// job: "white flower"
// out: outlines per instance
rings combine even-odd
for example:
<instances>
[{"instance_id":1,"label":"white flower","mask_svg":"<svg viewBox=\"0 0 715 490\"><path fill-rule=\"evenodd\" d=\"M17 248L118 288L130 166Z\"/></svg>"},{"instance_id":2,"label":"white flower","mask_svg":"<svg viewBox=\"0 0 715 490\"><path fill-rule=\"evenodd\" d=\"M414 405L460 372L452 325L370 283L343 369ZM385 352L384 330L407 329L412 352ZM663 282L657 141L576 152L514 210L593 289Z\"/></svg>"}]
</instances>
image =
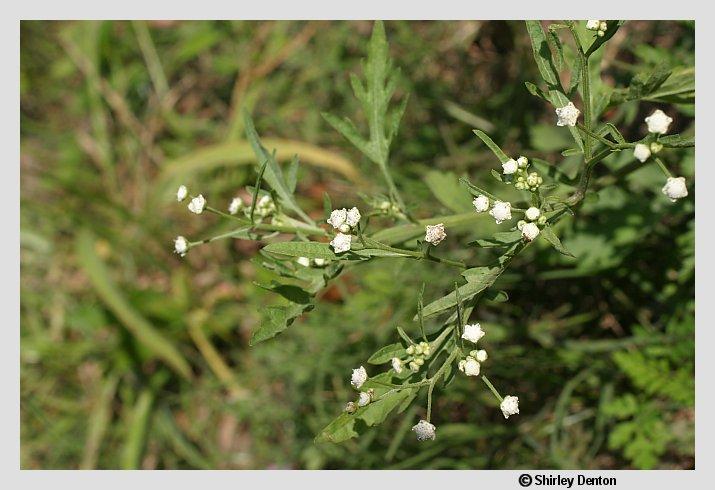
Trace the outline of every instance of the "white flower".
<instances>
[{"instance_id":1,"label":"white flower","mask_svg":"<svg viewBox=\"0 0 715 490\"><path fill-rule=\"evenodd\" d=\"M201 194L191 200L188 205L188 209L193 213L198 214L202 213L206 205L206 200Z\"/></svg>"},{"instance_id":2,"label":"white flower","mask_svg":"<svg viewBox=\"0 0 715 490\"><path fill-rule=\"evenodd\" d=\"M475 357L477 361L482 362L486 361L488 357L486 350L480 349L482 350L478 350L475 354Z\"/></svg>"},{"instance_id":3,"label":"white flower","mask_svg":"<svg viewBox=\"0 0 715 490\"><path fill-rule=\"evenodd\" d=\"M502 411L505 418L508 419L512 415L519 414L518 397L509 395L503 398L503 400L500 405Z\"/></svg>"},{"instance_id":4,"label":"white flower","mask_svg":"<svg viewBox=\"0 0 715 490\"><path fill-rule=\"evenodd\" d=\"M565 106L560 108L556 108L557 119L557 126L576 126L577 120L580 114L580 110L576 108L572 102L570 102Z\"/></svg>"},{"instance_id":5,"label":"white flower","mask_svg":"<svg viewBox=\"0 0 715 490\"><path fill-rule=\"evenodd\" d=\"M528 167L529 161L528 163L528 158L524 156L520 156L517 160L517 161L519 168L524 168Z\"/></svg>"},{"instance_id":6,"label":"white flower","mask_svg":"<svg viewBox=\"0 0 715 490\"><path fill-rule=\"evenodd\" d=\"M539 235L540 231L536 223L531 222L524 224L521 230L522 237L529 241L533 240Z\"/></svg>"},{"instance_id":7,"label":"white flower","mask_svg":"<svg viewBox=\"0 0 715 490\"><path fill-rule=\"evenodd\" d=\"M418 440L421 441L429 439L434 440L435 438L435 429L436 429L434 425L425 420L420 420L416 425L412 427L412 431L414 431Z\"/></svg>"},{"instance_id":8,"label":"white flower","mask_svg":"<svg viewBox=\"0 0 715 490\"><path fill-rule=\"evenodd\" d=\"M486 212L489 208L489 199L483 195L479 195L472 201L477 213Z\"/></svg>"},{"instance_id":9,"label":"white flower","mask_svg":"<svg viewBox=\"0 0 715 490\"><path fill-rule=\"evenodd\" d=\"M641 162L645 162L651 155L651 151L648 145L643 144L641 143L637 143L634 149L634 157Z\"/></svg>"},{"instance_id":10,"label":"white flower","mask_svg":"<svg viewBox=\"0 0 715 490\"><path fill-rule=\"evenodd\" d=\"M332 210L330 217L327 221L328 224L332 225L335 229L339 229L341 225L345 224L347 217L347 212L345 208L340 209Z\"/></svg>"},{"instance_id":11,"label":"white flower","mask_svg":"<svg viewBox=\"0 0 715 490\"><path fill-rule=\"evenodd\" d=\"M468 376L478 376L480 372L480 365L478 361L474 358L469 355L467 358L459 363L459 369L463 372Z\"/></svg>"},{"instance_id":12,"label":"white flower","mask_svg":"<svg viewBox=\"0 0 715 490\"><path fill-rule=\"evenodd\" d=\"M351 242L352 236L348 234L338 233L330 243L333 248L335 253L340 253L345 252L350 250L351 246Z\"/></svg>"},{"instance_id":13,"label":"white flower","mask_svg":"<svg viewBox=\"0 0 715 490\"><path fill-rule=\"evenodd\" d=\"M353 369L351 379L351 384L357 389L359 389L367 379L368 376L364 367L360 366L359 368Z\"/></svg>"},{"instance_id":14,"label":"white flower","mask_svg":"<svg viewBox=\"0 0 715 490\"><path fill-rule=\"evenodd\" d=\"M371 401L372 398L369 392L360 392L358 401L357 406L362 407L368 405Z\"/></svg>"},{"instance_id":15,"label":"white flower","mask_svg":"<svg viewBox=\"0 0 715 490\"><path fill-rule=\"evenodd\" d=\"M324 266L327 262L326 259L319 258L315 258L314 260L314 264L319 267L320 267Z\"/></svg>"},{"instance_id":16,"label":"white flower","mask_svg":"<svg viewBox=\"0 0 715 490\"><path fill-rule=\"evenodd\" d=\"M503 163L502 164L503 170L503 174L506 175L510 175L515 173L518 169L518 165L517 161L513 159L509 159L509 160Z\"/></svg>"},{"instance_id":17,"label":"white flower","mask_svg":"<svg viewBox=\"0 0 715 490\"><path fill-rule=\"evenodd\" d=\"M297 262L297 263L305 267L309 267L310 265L310 259L306 257L300 257L296 260Z\"/></svg>"},{"instance_id":18,"label":"white flower","mask_svg":"<svg viewBox=\"0 0 715 490\"><path fill-rule=\"evenodd\" d=\"M665 134L668 130L668 128L673 119L665 114L662 110L659 109L654 111L651 115L645 118L645 122L647 123L648 130L650 133L654 133Z\"/></svg>"},{"instance_id":19,"label":"white flower","mask_svg":"<svg viewBox=\"0 0 715 490\"><path fill-rule=\"evenodd\" d=\"M485 335L485 333L482 329L479 323L469 324L464 326L464 331L461 337L466 340L475 343Z\"/></svg>"},{"instance_id":20,"label":"white flower","mask_svg":"<svg viewBox=\"0 0 715 490\"><path fill-rule=\"evenodd\" d=\"M686 184L684 177L668 177L666 183L662 189L663 194L665 194L672 202L676 202L677 199L683 198L687 196L688 192Z\"/></svg>"},{"instance_id":21,"label":"white flower","mask_svg":"<svg viewBox=\"0 0 715 490\"><path fill-rule=\"evenodd\" d=\"M601 32L605 32L607 29L607 22L603 20L601 20L599 25L599 29ZM601 35L600 32L599 35Z\"/></svg>"},{"instance_id":22,"label":"white flower","mask_svg":"<svg viewBox=\"0 0 715 490\"><path fill-rule=\"evenodd\" d=\"M237 214L237 212L241 209L243 205L243 200L239 197L234 197L231 201L228 208L230 214L233 215Z\"/></svg>"},{"instance_id":23,"label":"white flower","mask_svg":"<svg viewBox=\"0 0 715 490\"><path fill-rule=\"evenodd\" d=\"M434 225L426 225L425 241L433 245L437 245L446 238L446 235L443 223L441 223Z\"/></svg>"},{"instance_id":24,"label":"white flower","mask_svg":"<svg viewBox=\"0 0 715 490\"><path fill-rule=\"evenodd\" d=\"M177 191L177 201L180 202L184 200L187 197L188 193L187 187L184 185L180 185Z\"/></svg>"},{"instance_id":25,"label":"white flower","mask_svg":"<svg viewBox=\"0 0 715 490\"><path fill-rule=\"evenodd\" d=\"M276 210L275 205L272 199L269 195L264 195L259 198L256 204L256 209L257 213L261 216L266 216Z\"/></svg>"},{"instance_id":26,"label":"white flower","mask_svg":"<svg viewBox=\"0 0 715 490\"><path fill-rule=\"evenodd\" d=\"M599 20L587 20L586 27L589 30L599 30L600 28L601 21Z\"/></svg>"},{"instance_id":27,"label":"white flower","mask_svg":"<svg viewBox=\"0 0 715 490\"><path fill-rule=\"evenodd\" d=\"M489 213L493 218L494 216L497 225L504 221L511 219L511 204L508 202L499 201L495 201L493 207Z\"/></svg>"},{"instance_id":28,"label":"white flower","mask_svg":"<svg viewBox=\"0 0 715 490\"><path fill-rule=\"evenodd\" d=\"M183 258L188 250L188 242L184 236L178 236L174 241L175 253L179 254Z\"/></svg>"},{"instance_id":29,"label":"white flower","mask_svg":"<svg viewBox=\"0 0 715 490\"><path fill-rule=\"evenodd\" d=\"M402 362L399 358L395 357L391 359L391 363L393 370L397 373L401 373L403 368L402 367Z\"/></svg>"},{"instance_id":30,"label":"white flower","mask_svg":"<svg viewBox=\"0 0 715 490\"><path fill-rule=\"evenodd\" d=\"M526 218L531 221L534 221L538 219L540 215L541 214L539 209L535 207L532 206L527 209L525 213Z\"/></svg>"},{"instance_id":31,"label":"white flower","mask_svg":"<svg viewBox=\"0 0 715 490\"><path fill-rule=\"evenodd\" d=\"M356 227L359 222L361 218L361 215L358 208L354 207L347 211L346 218L346 223L351 227Z\"/></svg>"}]
</instances>

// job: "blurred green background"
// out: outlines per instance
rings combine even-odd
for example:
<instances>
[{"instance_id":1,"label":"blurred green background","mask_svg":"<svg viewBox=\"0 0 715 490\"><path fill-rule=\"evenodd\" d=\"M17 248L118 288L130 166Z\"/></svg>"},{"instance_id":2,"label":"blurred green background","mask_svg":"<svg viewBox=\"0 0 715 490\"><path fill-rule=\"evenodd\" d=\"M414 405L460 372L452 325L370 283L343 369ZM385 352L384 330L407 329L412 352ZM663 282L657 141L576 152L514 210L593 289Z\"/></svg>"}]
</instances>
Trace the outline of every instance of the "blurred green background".
<instances>
[{"instance_id":1,"label":"blurred green background","mask_svg":"<svg viewBox=\"0 0 715 490\"><path fill-rule=\"evenodd\" d=\"M371 166L320 117L321 110L354 117L360 110L350 91L349 72L359 72L372 22L331 22L65 22L21 22L21 467L25 468L396 468L694 468L694 195L673 205L659 192L665 178L651 164L585 203L577 220L564 220L559 232L577 260L560 256L542 242L522 254L498 284L510 294L510 302L481 306L475 314L488 331L489 375L501 391L519 395L521 414L505 421L484 386L460 377L435 399L436 442L418 444L408 430L425 411L422 398L404 413L344 445L314 444L313 437L350 399L349 373L379 347L395 340L395 324L410 325L420 284L427 281L426 301L446 293L455 278L436 265L396 259L376 262L351 272L324 291L317 307L279 337L251 348L247 342L263 308L277 299L254 285L272 277L254 262L260 243L223 240L194 249L182 260L173 253L173 237L205 238L229 229L212 215L194 216L175 202L175 186L182 182L220 208L255 178L253 155L244 140L240 108L248 107L267 146L277 148L279 158L302 157L297 194L314 218L322 217L322 192L328 192L336 205L360 205L358 194L384 191ZM559 155L571 144L568 132L554 125L553 109L528 93L523 82L539 80L524 23L508 21L386 22L392 57L403 72L398 97L411 96L391 158L396 182L417 216L444 215L471 209L469 199L442 204L430 193L430 182L463 175L482 182L499 163L471 132L476 127L489 133L509 154L543 157L573 175L579 158ZM694 22L631 21L597 55L595 96L609 93L609 87L627 87L636 74L663 64L674 70L670 80L694 86ZM646 134L642 118L658 107L675 117L672 132L694 134L694 99L676 91L603 111L631 142ZM478 258L481 251L458 245L497 230L488 216L448 241L452 256ZM672 171L694 182L694 149L675 149L662 152ZM630 153L609 157L598 176L633 161Z\"/></svg>"}]
</instances>

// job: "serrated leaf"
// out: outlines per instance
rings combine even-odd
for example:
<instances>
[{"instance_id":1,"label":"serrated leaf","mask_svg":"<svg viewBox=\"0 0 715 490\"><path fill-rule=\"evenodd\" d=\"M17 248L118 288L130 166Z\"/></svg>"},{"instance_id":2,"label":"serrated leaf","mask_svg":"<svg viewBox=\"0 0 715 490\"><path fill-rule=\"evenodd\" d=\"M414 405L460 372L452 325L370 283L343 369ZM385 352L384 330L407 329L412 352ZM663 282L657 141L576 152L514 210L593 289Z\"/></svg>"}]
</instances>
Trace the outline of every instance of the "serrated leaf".
<instances>
[{"instance_id":1,"label":"serrated leaf","mask_svg":"<svg viewBox=\"0 0 715 490\"><path fill-rule=\"evenodd\" d=\"M250 114L244 110L244 123L246 136L256 156L259 165L263 165L267 160L264 173L262 177L279 197L283 206L293 211L309 223L313 221L301 210L294 198L293 193L286 181L281 168L275 159L274 155L269 153L262 145L256 131Z\"/></svg>"},{"instance_id":2,"label":"serrated leaf","mask_svg":"<svg viewBox=\"0 0 715 490\"><path fill-rule=\"evenodd\" d=\"M453 211L458 213L468 211L472 208L470 194L460 185L457 177L453 173L433 170L427 173L424 180L434 195L444 206Z\"/></svg>"},{"instance_id":3,"label":"serrated leaf","mask_svg":"<svg viewBox=\"0 0 715 490\"><path fill-rule=\"evenodd\" d=\"M294 257L305 257L315 259L337 260L338 256L335 254L327 243L315 242L277 242L266 245L262 250L267 252Z\"/></svg>"},{"instance_id":4,"label":"serrated leaf","mask_svg":"<svg viewBox=\"0 0 715 490\"><path fill-rule=\"evenodd\" d=\"M358 408L355 413L349 414L344 412L340 415L324 428L316 438L316 442L328 442L339 443L358 436L355 426L358 421L362 421L366 426L373 426L381 423L386 419L388 415L412 395L413 390L409 389L390 391L366 406Z\"/></svg>"},{"instance_id":5,"label":"serrated leaf","mask_svg":"<svg viewBox=\"0 0 715 490\"><path fill-rule=\"evenodd\" d=\"M405 351L405 347L400 343L394 343L383 347L374 353L367 361L368 363L373 364L381 364L389 362L395 357L401 357Z\"/></svg>"},{"instance_id":6,"label":"serrated leaf","mask_svg":"<svg viewBox=\"0 0 715 490\"><path fill-rule=\"evenodd\" d=\"M306 305L293 304L286 306L269 306L263 310L261 323L258 328L254 331L249 342L251 346L274 337L288 328L294 321L299 316L306 310L312 309L312 305Z\"/></svg>"},{"instance_id":7,"label":"serrated leaf","mask_svg":"<svg viewBox=\"0 0 715 490\"><path fill-rule=\"evenodd\" d=\"M480 130L476 129L472 131L478 136L489 148L499 160L502 163L504 163L511 159L501 150L501 149L487 134Z\"/></svg>"},{"instance_id":8,"label":"serrated leaf","mask_svg":"<svg viewBox=\"0 0 715 490\"><path fill-rule=\"evenodd\" d=\"M574 258L576 257L563 246L559 238L553 231L551 227L547 225L542 229L540 234L560 253L567 256Z\"/></svg>"}]
</instances>

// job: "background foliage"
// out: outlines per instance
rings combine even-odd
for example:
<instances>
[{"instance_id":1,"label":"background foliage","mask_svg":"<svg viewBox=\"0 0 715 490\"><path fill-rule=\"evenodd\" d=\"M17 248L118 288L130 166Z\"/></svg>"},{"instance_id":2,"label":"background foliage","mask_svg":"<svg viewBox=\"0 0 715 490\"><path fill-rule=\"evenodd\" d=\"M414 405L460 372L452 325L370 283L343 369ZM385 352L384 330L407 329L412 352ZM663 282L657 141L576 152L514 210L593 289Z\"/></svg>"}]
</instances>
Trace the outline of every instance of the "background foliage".
<instances>
[{"instance_id":1,"label":"background foliage","mask_svg":"<svg viewBox=\"0 0 715 490\"><path fill-rule=\"evenodd\" d=\"M176 184L183 181L219 207L255 179L253 154L243 135L242 106L250 110L266 146L276 149L279 160L302 156L296 196L315 219L322 216L322 192L328 192L336 205L360 204L359 192L385 192L371 162L363 158L321 117L321 113L359 115L358 102L352 97L348 73L359 73L371 22L37 22L21 23L21 361L22 467L27 468L688 468L694 467L694 199L671 204L660 193L663 177L652 164L586 202L578 220L561 225L559 233L577 260L555 254L544 242L529 248L497 282L511 300L479 308L478 315L486 329L492 381L520 398L521 414L505 422L485 387L461 377L436 398L432 413L439 433L435 443L418 444L408 431L423 411L424 401L355 440L337 446L312 440L351 396L348 374L378 347L393 342L396 323L409 330L421 282L427 282L425 298L439 297L453 285L438 264L389 259L368 265L331 285L317 306L278 338L248 347L262 310L277 300L254 283L270 283L271 274L254 263L259 244L246 241L220 241L193 250L184 260L171 253L176 234L197 238L224 232L227 225L211 216L193 216L173 200ZM558 164L567 175L576 171L577 159L559 155L571 145L567 131L555 127L551 109L524 87L539 78L523 22L399 22L386 22L392 57L402 70L395 97L411 94L390 158L395 181L418 217L470 211L469 197L439 191L461 176L482 176L497 165L491 152L474 137L473 128L484 130L509 153L533 155ZM598 56L602 74L593 97L632 100L604 115L631 141L645 134L643 118L658 106L675 118L672 133L694 134L694 22L626 22ZM487 215L475 226L462 228L445 242L454 257L483 253L457 245L489 235L496 229ZM670 169L694 182L694 150L678 149L667 152ZM656 94L647 90L648 73L672 72ZM597 178L633 160L626 154L609 158Z\"/></svg>"}]
</instances>

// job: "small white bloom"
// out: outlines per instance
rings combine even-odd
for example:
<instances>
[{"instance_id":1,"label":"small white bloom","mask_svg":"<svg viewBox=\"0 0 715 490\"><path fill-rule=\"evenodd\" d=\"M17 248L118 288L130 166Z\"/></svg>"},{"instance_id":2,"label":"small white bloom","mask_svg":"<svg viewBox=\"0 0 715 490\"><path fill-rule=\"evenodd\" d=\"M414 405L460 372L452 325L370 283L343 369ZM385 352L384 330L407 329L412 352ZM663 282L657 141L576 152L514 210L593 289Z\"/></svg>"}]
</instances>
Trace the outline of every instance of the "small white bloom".
<instances>
[{"instance_id":1,"label":"small white bloom","mask_svg":"<svg viewBox=\"0 0 715 490\"><path fill-rule=\"evenodd\" d=\"M191 200L188 205L188 209L193 213L198 214L202 213L206 205L206 200L201 194Z\"/></svg>"},{"instance_id":2,"label":"small white bloom","mask_svg":"<svg viewBox=\"0 0 715 490\"><path fill-rule=\"evenodd\" d=\"M659 109L654 111L651 115L645 118L645 122L647 123L648 131L651 133L665 134L668 130L670 123L672 123L673 119L665 114L662 110Z\"/></svg>"},{"instance_id":3,"label":"small white bloom","mask_svg":"<svg viewBox=\"0 0 715 490\"><path fill-rule=\"evenodd\" d=\"M432 424L425 420L420 420L416 425L412 427L412 431L414 431L418 440L421 441L429 439L434 440L435 438L435 431L436 427Z\"/></svg>"},{"instance_id":4,"label":"small white bloom","mask_svg":"<svg viewBox=\"0 0 715 490\"><path fill-rule=\"evenodd\" d=\"M502 164L503 170L503 174L506 175L510 175L515 173L518 169L518 165L517 161L513 159L509 159L509 160L503 163Z\"/></svg>"},{"instance_id":5,"label":"small white bloom","mask_svg":"<svg viewBox=\"0 0 715 490\"><path fill-rule=\"evenodd\" d=\"M512 218L511 213L511 204L508 202L499 201L495 201L493 206L489 213L495 220L497 225L504 221Z\"/></svg>"},{"instance_id":6,"label":"small white bloom","mask_svg":"<svg viewBox=\"0 0 715 490\"><path fill-rule=\"evenodd\" d=\"M565 106L560 108L556 108L557 119L557 126L569 126L571 127L576 126L577 120L580 114L580 110L576 108L572 102L570 102Z\"/></svg>"},{"instance_id":7,"label":"small white bloom","mask_svg":"<svg viewBox=\"0 0 715 490\"><path fill-rule=\"evenodd\" d=\"M358 406L361 407L368 405L371 401L371 397L372 398L368 392L360 392L358 402Z\"/></svg>"},{"instance_id":8,"label":"small white bloom","mask_svg":"<svg viewBox=\"0 0 715 490\"><path fill-rule=\"evenodd\" d=\"M607 22L602 20L599 25L599 29L600 31L605 33L605 32L607 29Z\"/></svg>"},{"instance_id":9,"label":"small white bloom","mask_svg":"<svg viewBox=\"0 0 715 490\"><path fill-rule=\"evenodd\" d=\"M393 370L397 373L401 373L403 369L402 365L402 361L399 358L396 357L392 358L391 363Z\"/></svg>"},{"instance_id":10,"label":"small white bloom","mask_svg":"<svg viewBox=\"0 0 715 490\"><path fill-rule=\"evenodd\" d=\"M476 343L486 334L482 329L479 323L469 324L464 326L464 331L461 337L466 340L471 342Z\"/></svg>"},{"instance_id":11,"label":"small white bloom","mask_svg":"<svg viewBox=\"0 0 715 490\"><path fill-rule=\"evenodd\" d=\"M437 245L446 238L445 229L443 223L441 223L434 225L426 225L425 241L433 245Z\"/></svg>"},{"instance_id":12,"label":"small white bloom","mask_svg":"<svg viewBox=\"0 0 715 490\"><path fill-rule=\"evenodd\" d=\"M184 185L180 185L177 191L177 202L181 202L187 197L188 193L187 187Z\"/></svg>"},{"instance_id":13,"label":"small white bloom","mask_svg":"<svg viewBox=\"0 0 715 490\"><path fill-rule=\"evenodd\" d=\"M340 253L345 252L350 250L351 246L351 242L352 236L348 234L338 233L330 243L333 248L335 253Z\"/></svg>"},{"instance_id":14,"label":"small white bloom","mask_svg":"<svg viewBox=\"0 0 715 490\"><path fill-rule=\"evenodd\" d=\"M534 221L538 219L540 215L541 214L539 209L535 207L532 206L527 209L525 213L526 218L531 221Z\"/></svg>"},{"instance_id":15,"label":"small white bloom","mask_svg":"<svg viewBox=\"0 0 715 490\"><path fill-rule=\"evenodd\" d=\"M175 253L179 254L183 258L188 250L188 242L184 236L178 236L174 241Z\"/></svg>"},{"instance_id":16,"label":"small white bloom","mask_svg":"<svg viewBox=\"0 0 715 490\"><path fill-rule=\"evenodd\" d=\"M364 367L360 366L359 368L353 369L351 379L351 384L357 389L359 389L367 379L367 373Z\"/></svg>"},{"instance_id":17,"label":"small white bloom","mask_svg":"<svg viewBox=\"0 0 715 490\"><path fill-rule=\"evenodd\" d=\"M533 240L539 235L540 231L536 223L531 222L524 224L521 230L522 237L529 241Z\"/></svg>"},{"instance_id":18,"label":"small white bloom","mask_svg":"<svg viewBox=\"0 0 715 490\"><path fill-rule=\"evenodd\" d=\"M482 349L477 351L475 357L477 361L482 362L486 361L488 357L487 351Z\"/></svg>"},{"instance_id":19,"label":"small white bloom","mask_svg":"<svg viewBox=\"0 0 715 490\"><path fill-rule=\"evenodd\" d=\"M474 358L469 355L465 360L463 365L463 369L460 369L468 376L478 376L480 372L480 365L478 361Z\"/></svg>"},{"instance_id":20,"label":"small white bloom","mask_svg":"<svg viewBox=\"0 0 715 490\"><path fill-rule=\"evenodd\" d=\"M347 217L347 210L344 208L340 209L332 210L330 217L327 221L328 224L332 225L335 229L339 229L341 225L345 224Z\"/></svg>"},{"instance_id":21,"label":"small white bloom","mask_svg":"<svg viewBox=\"0 0 715 490\"><path fill-rule=\"evenodd\" d=\"M643 144L641 143L637 143L634 149L634 157L641 162L645 162L651 155L651 151L648 145Z\"/></svg>"},{"instance_id":22,"label":"small white bloom","mask_svg":"<svg viewBox=\"0 0 715 490\"><path fill-rule=\"evenodd\" d=\"M234 197L231 201L228 208L230 214L233 215L237 214L237 212L241 209L243 205L243 200L239 197Z\"/></svg>"},{"instance_id":23,"label":"small white bloom","mask_svg":"<svg viewBox=\"0 0 715 490\"><path fill-rule=\"evenodd\" d=\"M665 194L672 202L676 202L677 199L683 198L687 196L688 192L686 184L684 177L668 177L666 183L662 189L663 194Z\"/></svg>"},{"instance_id":24,"label":"small white bloom","mask_svg":"<svg viewBox=\"0 0 715 490\"><path fill-rule=\"evenodd\" d=\"M309 267L310 265L310 259L306 257L300 257L297 259L297 263L305 267Z\"/></svg>"},{"instance_id":25,"label":"small white bloom","mask_svg":"<svg viewBox=\"0 0 715 490\"><path fill-rule=\"evenodd\" d=\"M353 413L356 411L357 407L355 403L351 401L347 403L344 410L348 413Z\"/></svg>"},{"instance_id":26,"label":"small white bloom","mask_svg":"<svg viewBox=\"0 0 715 490\"><path fill-rule=\"evenodd\" d=\"M315 258L314 260L314 264L319 267L320 267L324 266L327 262L326 259L319 258Z\"/></svg>"},{"instance_id":27,"label":"small white bloom","mask_svg":"<svg viewBox=\"0 0 715 490\"><path fill-rule=\"evenodd\" d=\"M512 415L519 414L518 397L509 395L503 398L503 400L500 405L502 411L505 418L508 419Z\"/></svg>"},{"instance_id":28,"label":"small white bloom","mask_svg":"<svg viewBox=\"0 0 715 490\"><path fill-rule=\"evenodd\" d=\"M354 207L347 211L346 218L346 223L351 227L356 227L359 222L361 218L361 215L357 207Z\"/></svg>"},{"instance_id":29,"label":"small white bloom","mask_svg":"<svg viewBox=\"0 0 715 490\"><path fill-rule=\"evenodd\" d=\"M477 213L486 212L489 208L489 199L483 195L479 195L472 201Z\"/></svg>"},{"instance_id":30,"label":"small white bloom","mask_svg":"<svg viewBox=\"0 0 715 490\"><path fill-rule=\"evenodd\" d=\"M529 163L528 158L524 156L520 156L517 160L517 161L519 168L524 168L528 167Z\"/></svg>"},{"instance_id":31,"label":"small white bloom","mask_svg":"<svg viewBox=\"0 0 715 490\"><path fill-rule=\"evenodd\" d=\"M589 30L599 30L601 21L599 20L587 20L586 27Z\"/></svg>"}]
</instances>

